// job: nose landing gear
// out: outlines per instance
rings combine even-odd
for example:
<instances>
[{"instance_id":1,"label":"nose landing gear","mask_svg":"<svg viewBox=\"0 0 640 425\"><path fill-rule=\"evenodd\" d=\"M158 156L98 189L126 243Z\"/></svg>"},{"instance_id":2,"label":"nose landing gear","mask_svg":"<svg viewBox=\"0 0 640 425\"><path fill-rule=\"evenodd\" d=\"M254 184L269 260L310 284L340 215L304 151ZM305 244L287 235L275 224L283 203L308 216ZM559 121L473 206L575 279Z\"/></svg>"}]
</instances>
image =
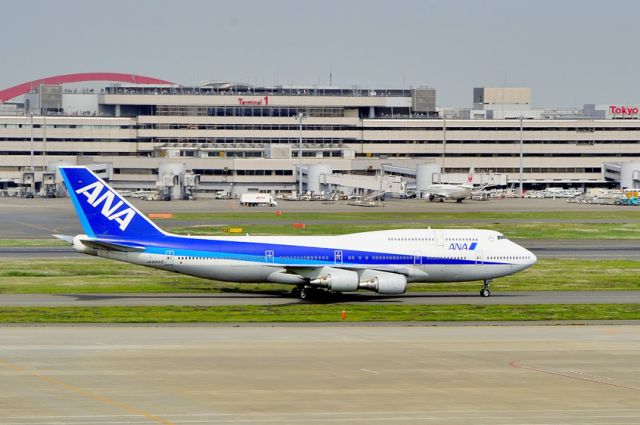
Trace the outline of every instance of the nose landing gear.
<instances>
[{"instance_id":1,"label":"nose landing gear","mask_svg":"<svg viewBox=\"0 0 640 425\"><path fill-rule=\"evenodd\" d=\"M480 296L483 297L489 297L491 294L489 287L492 281L493 280L488 279L483 281L483 286L480 292Z\"/></svg>"}]
</instances>

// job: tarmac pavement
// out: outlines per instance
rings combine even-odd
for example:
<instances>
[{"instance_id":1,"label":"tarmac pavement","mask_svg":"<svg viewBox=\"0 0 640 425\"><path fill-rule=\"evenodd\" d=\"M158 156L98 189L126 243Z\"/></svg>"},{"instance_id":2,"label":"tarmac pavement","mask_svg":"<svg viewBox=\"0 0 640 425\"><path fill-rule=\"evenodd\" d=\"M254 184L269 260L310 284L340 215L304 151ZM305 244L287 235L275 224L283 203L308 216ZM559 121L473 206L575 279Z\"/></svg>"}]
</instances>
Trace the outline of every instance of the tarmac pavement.
<instances>
[{"instance_id":1,"label":"tarmac pavement","mask_svg":"<svg viewBox=\"0 0 640 425\"><path fill-rule=\"evenodd\" d=\"M270 327L128 327L124 326L40 327L4 327L0 333L0 423L5 425L124 424L456 424L465 425L640 424L640 325L474 327L334 326L298 327L294 325Z\"/></svg>"}]
</instances>

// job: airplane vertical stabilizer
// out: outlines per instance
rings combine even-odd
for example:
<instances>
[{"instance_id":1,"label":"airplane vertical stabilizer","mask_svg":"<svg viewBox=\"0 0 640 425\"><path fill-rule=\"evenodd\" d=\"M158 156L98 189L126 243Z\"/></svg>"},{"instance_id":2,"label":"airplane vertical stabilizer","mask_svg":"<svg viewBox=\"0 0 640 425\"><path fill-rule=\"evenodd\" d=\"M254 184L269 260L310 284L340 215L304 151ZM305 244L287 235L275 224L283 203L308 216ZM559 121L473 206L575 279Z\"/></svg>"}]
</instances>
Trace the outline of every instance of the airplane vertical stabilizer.
<instances>
[{"instance_id":1,"label":"airplane vertical stabilizer","mask_svg":"<svg viewBox=\"0 0 640 425\"><path fill-rule=\"evenodd\" d=\"M85 167L60 167L60 171L84 230L88 236L98 238L144 239L162 236L163 232L151 221L123 198L104 181Z\"/></svg>"}]
</instances>

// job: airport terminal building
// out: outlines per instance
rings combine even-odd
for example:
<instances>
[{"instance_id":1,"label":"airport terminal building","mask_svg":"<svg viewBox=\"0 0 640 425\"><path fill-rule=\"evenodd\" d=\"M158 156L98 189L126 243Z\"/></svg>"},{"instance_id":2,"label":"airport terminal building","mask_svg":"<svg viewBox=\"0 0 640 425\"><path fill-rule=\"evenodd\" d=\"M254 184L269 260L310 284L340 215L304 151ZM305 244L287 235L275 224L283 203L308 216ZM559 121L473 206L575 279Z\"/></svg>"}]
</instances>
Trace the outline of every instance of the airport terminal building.
<instances>
[{"instance_id":1,"label":"airport terminal building","mask_svg":"<svg viewBox=\"0 0 640 425\"><path fill-rule=\"evenodd\" d=\"M55 167L62 164L88 164L108 178L116 188L134 190L163 188L173 197L185 195L185 190L198 197L212 197L220 190L235 196L247 191L289 192L298 190L298 171L302 169L303 190L316 188L318 182L340 184L340 176L349 181L366 179L352 185L367 187L366 177L382 175L415 178L415 170L426 164L432 171L428 179L454 182L473 168L476 175L499 175L504 185L519 182L521 163L525 186L613 187L616 183L607 178L604 164L640 161L640 120L629 114L638 108L595 107L550 118L524 107L520 98L498 111L476 101L487 99L474 92L474 108L451 113L437 108L435 89L343 89L332 87L255 87L241 84L206 82L194 88L168 84L139 84L141 77L131 82L92 90L67 89L57 84L43 84L30 87L23 103L4 102L0 107L0 188L39 183L39 190L56 180ZM587 114L605 109L609 114Z\"/></svg>"}]
</instances>

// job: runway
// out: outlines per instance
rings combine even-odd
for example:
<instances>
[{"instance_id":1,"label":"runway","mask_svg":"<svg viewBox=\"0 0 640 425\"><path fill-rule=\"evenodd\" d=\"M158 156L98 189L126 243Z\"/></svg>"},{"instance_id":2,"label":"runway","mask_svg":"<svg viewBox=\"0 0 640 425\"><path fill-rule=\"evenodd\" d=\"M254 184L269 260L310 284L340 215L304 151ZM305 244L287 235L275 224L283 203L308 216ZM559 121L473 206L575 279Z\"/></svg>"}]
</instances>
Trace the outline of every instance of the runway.
<instances>
[{"instance_id":1,"label":"runway","mask_svg":"<svg viewBox=\"0 0 640 425\"><path fill-rule=\"evenodd\" d=\"M602 326L436 327L379 326L375 327L165 327L3 327L0 336L0 423L7 425L116 424L397 424L452 423L464 425L633 424L640 422L640 362L640 325L606 325Z\"/></svg>"},{"instance_id":2,"label":"runway","mask_svg":"<svg viewBox=\"0 0 640 425\"><path fill-rule=\"evenodd\" d=\"M623 304L636 303L640 305L640 291L539 291L505 292L493 291L492 296L488 298L481 297L475 292L411 292L398 296L386 296L368 293L361 293L323 296L313 302L326 304L333 303L375 304L382 305L398 304L403 305L508 305L547 304ZM132 293L105 294L0 294L0 307L61 307L72 306L77 307L100 306L211 306L234 305L278 305L306 303L288 295L227 293L221 294L181 293L146 294Z\"/></svg>"}]
</instances>

